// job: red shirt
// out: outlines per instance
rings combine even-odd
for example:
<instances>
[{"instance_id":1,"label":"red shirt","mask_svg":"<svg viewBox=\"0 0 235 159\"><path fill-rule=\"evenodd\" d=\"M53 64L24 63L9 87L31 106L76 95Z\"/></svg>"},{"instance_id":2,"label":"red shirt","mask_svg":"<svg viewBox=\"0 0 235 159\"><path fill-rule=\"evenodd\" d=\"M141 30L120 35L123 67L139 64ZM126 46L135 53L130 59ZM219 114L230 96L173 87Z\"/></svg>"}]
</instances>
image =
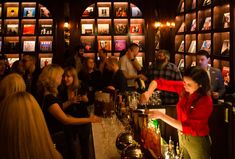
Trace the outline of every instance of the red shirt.
<instances>
[{"instance_id":1,"label":"red shirt","mask_svg":"<svg viewBox=\"0 0 235 159\"><path fill-rule=\"evenodd\" d=\"M176 106L177 110L177 112L178 120L182 122L183 135L184 134L188 134L194 136L205 136L209 134L208 120L211 114L213 109L213 105L212 101L211 96L208 95L198 98L198 94L199 93L195 92L192 94L186 93L183 97L182 95L182 91L184 91L184 86L183 81L175 81L161 79L155 80L157 83L157 89L162 90L173 92L176 92L179 96L180 98Z\"/></svg>"}]
</instances>

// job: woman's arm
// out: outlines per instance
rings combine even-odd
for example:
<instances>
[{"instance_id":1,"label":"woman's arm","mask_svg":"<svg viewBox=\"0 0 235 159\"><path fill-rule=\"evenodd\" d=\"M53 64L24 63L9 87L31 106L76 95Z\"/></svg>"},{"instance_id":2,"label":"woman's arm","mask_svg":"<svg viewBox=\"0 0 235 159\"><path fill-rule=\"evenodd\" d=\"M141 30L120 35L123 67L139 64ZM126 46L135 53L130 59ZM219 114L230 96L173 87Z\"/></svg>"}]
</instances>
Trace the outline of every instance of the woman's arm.
<instances>
[{"instance_id":1,"label":"woman's arm","mask_svg":"<svg viewBox=\"0 0 235 159\"><path fill-rule=\"evenodd\" d=\"M150 84L147 91L142 94L140 98L140 103L147 103L149 99L149 98L153 93L154 91L157 87L157 83L154 79Z\"/></svg>"},{"instance_id":2,"label":"woman's arm","mask_svg":"<svg viewBox=\"0 0 235 159\"><path fill-rule=\"evenodd\" d=\"M65 125L75 125L88 123L93 122L100 122L100 118L99 118L95 116L91 116L88 118L76 118L71 116L67 116L60 107L57 103L55 103L51 105L47 110L49 113L59 121Z\"/></svg>"},{"instance_id":3,"label":"woman's arm","mask_svg":"<svg viewBox=\"0 0 235 159\"><path fill-rule=\"evenodd\" d=\"M183 130L182 125L183 124L179 121L161 112L157 110L155 111L150 111L149 113L149 117L152 118L160 119L173 127L181 131Z\"/></svg>"}]
</instances>

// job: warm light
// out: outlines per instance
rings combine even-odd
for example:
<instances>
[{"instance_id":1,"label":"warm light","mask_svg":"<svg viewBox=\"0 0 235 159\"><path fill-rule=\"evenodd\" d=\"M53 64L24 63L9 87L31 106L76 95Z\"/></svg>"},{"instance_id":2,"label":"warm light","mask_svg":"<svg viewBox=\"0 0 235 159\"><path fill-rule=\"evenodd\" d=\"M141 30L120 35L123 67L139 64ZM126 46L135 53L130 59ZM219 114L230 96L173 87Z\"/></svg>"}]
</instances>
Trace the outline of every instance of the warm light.
<instances>
[{"instance_id":1,"label":"warm light","mask_svg":"<svg viewBox=\"0 0 235 159\"><path fill-rule=\"evenodd\" d=\"M155 22L154 26L156 27L154 28L158 28L162 26L161 22Z\"/></svg>"},{"instance_id":2,"label":"warm light","mask_svg":"<svg viewBox=\"0 0 235 159\"><path fill-rule=\"evenodd\" d=\"M171 22L170 26L171 24L171 27L175 27L175 22Z\"/></svg>"},{"instance_id":3,"label":"warm light","mask_svg":"<svg viewBox=\"0 0 235 159\"><path fill-rule=\"evenodd\" d=\"M166 24L167 27L170 27L171 23L167 21Z\"/></svg>"},{"instance_id":4,"label":"warm light","mask_svg":"<svg viewBox=\"0 0 235 159\"><path fill-rule=\"evenodd\" d=\"M64 28L68 29L69 27L69 23L68 22L64 22Z\"/></svg>"}]
</instances>

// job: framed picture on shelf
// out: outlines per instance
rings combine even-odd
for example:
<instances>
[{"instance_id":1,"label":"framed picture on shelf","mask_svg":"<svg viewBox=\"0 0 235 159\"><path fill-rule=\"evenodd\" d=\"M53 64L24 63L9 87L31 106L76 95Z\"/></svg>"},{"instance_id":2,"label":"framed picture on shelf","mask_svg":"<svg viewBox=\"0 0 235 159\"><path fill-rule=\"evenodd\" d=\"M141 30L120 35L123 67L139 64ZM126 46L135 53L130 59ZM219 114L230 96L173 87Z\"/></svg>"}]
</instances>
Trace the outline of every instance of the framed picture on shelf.
<instances>
[{"instance_id":1,"label":"framed picture on shelf","mask_svg":"<svg viewBox=\"0 0 235 159\"><path fill-rule=\"evenodd\" d=\"M230 68L227 66L223 66L222 68L222 72L221 70L224 81L224 85L227 86L229 85L230 79Z\"/></svg>"},{"instance_id":2,"label":"framed picture on shelf","mask_svg":"<svg viewBox=\"0 0 235 159\"><path fill-rule=\"evenodd\" d=\"M178 31L179 32L184 32L185 23L183 21Z\"/></svg>"},{"instance_id":3,"label":"framed picture on shelf","mask_svg":"<svg viewBox=\"0 0 235 159\"><path fill-rule=\"evenodd\" d=\"M203 5L203 6L207 6L211 4L211 0L204 0Z\"/></svg>"},{"instance_id":4,"label":"framed picture on shelf","mask_svg":"<svg viewBox=\"0 0 235 159\"><path fill-rule=\"evenodd\" d=\"M109 12L110 8L108 7L98 7L98 17L109 17L110 15L110 10Z\"/></svg>"},{"instance_id":5,"label":"framed picture on shelf","mask_svg":"<svg viewBox=\"0 0 235 159\"><path fill-rule=\"evenodd\" d=\"M192 9L195 9L196 7L196 0L192 0Z\"/></svg>"},{"instance_id":6,"label":"framed picture on shelf","mask_svg":"<svg viewBox=\"0 0 235 159\"><path fill-rule=\"evenodd\" d=\"M223 18L223 24L224 28L229 28L230 26L230 13L228 12L226 13L224 13Z\"/></svg>"},{"instance_id":7,"label":"framed picture on shelf","mask_svg":"<svg viewBox=\"0 0 235 159\"><path fill-rule=\"evenodd\" d=\"M84 46L85 50L85 52L89 52L94 50L94 39L84 38L86 39L82 39L81 41L83 46Z\"/></svg>"},{"instance_id":8,"label":"framed picture on shelf","mask_svg":"<svg viewBox=\"0 0 235 159\"><path fill-rule=\"evenodd\" d=\"M131 16L134 17L141 17L142 15L142 13L138 7L131 7Z\"/></svg>"},{"instance_id":9,"label":"framed picture on shelf","mask_svg":"<svg viewBox=\"0 0 235 159\"><path fill-rule=\"evenodd\" d=\"M115 34L127 34L127 24L114 24L114 30Z\"/></svg>"},{"instance_id":10,"label":"framed picture on shelf","mask_svg":"<svg viewBox=\"0 0 235 159\"><path fill-rule=\"evenodd\" d=\"M178 49L178 52L184 52L184 40L182 40L180 45Z\"/></svg>"},{"instance_id":11,"label":"framed picture on shelf","mask_svg":"<svg viewBox=\"0 0 235 159\"><path fill-rule=\"evenodd\" d=\"M52 57L41 57L40 60L40 68L44 68L46 66L50 64L52 64Z\"/></svg>"},{"instance_id":12,"label":"framed picture on shelf","mask_svg":"<svg viewBox=\"0 0 235 159\"><path fill-rule=\"evenodd\" d=\"M11 41L7 41L6 44L6 50L9 52L17 52L19 49L19 41L15 41L13 40Z\"/></svg>"},{"instance_id":13,"label":"framed picture on shelf","mask_svg":"<svg viewBox=\"0 0 235 159\"><path fill-rule=\"evenodd\" d=\"M203 25L202 30L210 30L211 28L211 17L206 17Z\"/></svg>"},{"instance_id":14,"label":"framed picture on shelf","mask_svg":"<svg viewBox=\"0 0 235 159\"><path fill-rule=\"evenodd\" d=\"M192 40L190 44L190 46L188 50L189 53L196 53L196 40Z\"/></svg>"},{"instance_id":15,"label":"framed picture on shelf","mask_svg":"<svg viewBox=\"0 0 235 159\"><path fill-rule=\"evenodd\" d=\"M93 33L93 24L82 24L82 34L88 35L92 35Z\"/></svg>"},{"instance_id":16,"label":"framed picture on shelf","mask_svg":"<svg viewBox=\"0 0 235 159\"><path fill-rule=\"evenodd\" d=\"M7 26L6 30L6 34L11 35L17 35L18 33L18 24L7 24L6 28Z\"/></svg>"},{"instance_id":17,"label":"framed picture on shelf","mask_svg":"<svg viewBox=\"0 0 235 159\"><path fill-rule=\"evenodd\" d=\"M35 7L25 7L23 11L23 17L35 17Z\"/></svg>"},{"instance_id":18,"label":"framed picture on shelf","mask_svg":"<svg viewBox=\"0 0 235 159\"><path fill-rule=\"evenodd\" d=\"M18 7L7 7L7 14L6 12L7 17L18 17L18 13L19 9Z\"/></svg>"},{"instance_id":19,"label":"framed picture on shelf","mask_svg":"<svg viewBox=\"0 0 235 159\"><path fill-rule=\"evenodd\" d=\"M52 41L40 41L40 51L45 52L51 52L52 50Z\"/></svg>"},{"instance_id":20,"label":"framed picture on shelf","mask_svg":"<svg viewBox=\"0 0 235 159\"><path fill-rule=\"evenodd\" d=\"M85 11L83 12L82 17L93 17L94 15L94 7L87 7Z\"/></svg>"},{"instance_id":21,"label":"framed picture on shelf","mask_svg":"<svg viewBox=\"0 0 235 159\"><path fill-rule=\"evenodd\" d=\"M201 50L205 50L209 52L211 51L211 40L204 40L202 46L201 45Z\"/></svg>"},{"instance_id":22,"label":"framed picture on shelf","mask_svg":"<svg viewBox=\"0 0 235 159\"><path fill-rule=\"evenodd\" d=\"M184 59L180 59L180 60L177 67L178 67L179 70L183 70L184 68Z\"/></svg>"},{"instance_id":23,"label":"framed picture on shelf","mask_svg":"<svg viewBox=\"0 0 235 159\"><path fill-rule=\"evenodd\" d=\"M139 47L139 51L143 51L144 44L142 40L131 40L131 43L134 43L138 45Z\"/></svg>"},{"instance_id":24,"label":"framed picture on shelf","mask_svg":"<svg viewBox=\"0 0 235 159\"><path fill-rule=\"evenodd\" d=\"M141 34L143 33L142 24L130 24L130 33Z\"/></svg>"},{"instance_id":25,"label":"framed picture on shelf","mask_svg":"<svg viewBox=\"0 0 235 159\"><path fill-rule=\"evenodd\" d=\"M115 17L127 17L127 7L125 6L117 6L119 7L115 7Z\"/></svg>"},{"instance_id":26,"label":"framed picture on shelf","mask_svg":"<svg viewBox=\"0 0 235 159\"><path fill-rule=\"evenodd\" d=\"M41 24L40 27L40 34L43 35L51 35L53 30L52 25L53 24Z\"/></svg>"},{"instance_id":27,"label":"framed picture on shelf","mask_svg":"<svg viewBox=\"0 0 235 159\"><path fill-rule=\"evenodd\" d=\"M19 60L19 58L17 57L8 57L10 58L6 58L8 59L8 62L10 66L11 68L14 62Z\"/></svg>"},{"instance_id":28,"label":"framed picture on shelf","mask_svg":"<svg viewBox=\"0 0 235 159\"><path fill-rule=\"evenodd\" d=\"M196 31L196 19L193 19L191 25L190 31Z\"/></svg>"},{"instance_id":29,"label":"framed picture on shelf","mask_svg":"<svg viewBox=\"0 0 235 159\"><path fill-rule=\"evenodd\" d=\"M24 24L23 27L23 35L31 35L35 33L35 24Z\"/></svg>"},{"instance_id":30,"label":"framed picture on shelf","mask_svg":"<svg viewBox=\"0 0 235 159\"><path fill-rule=\"evenodd\" d=\"M109 24L98 24L98 34L109 34Z\"/></svg>"},{"instance_id":31,"label":"framed picture on shelf","mask_svg":"<svg viewBox=\"0 0 235 159\"><path fill-rule=\"evenodd\" d=\"M35 41L24 41L23 44L23 52L34 52L35 50Z\"/></svg>"},{"instance_id":32,"label":"framed picture on shelf","mask_svg":"<svg viewBox=\"0 0 235 159\"><path fill-rule=\"evenodd\" d=\"M114 40L115 47L115 51L121 51L126 49L126 40Z\"/></svg>"},{"instance_id":33,"label":"framed picture on shelf","mask_svg":"<svg viewBox=\"0 0 235 159\"><path fill-rule=\"evenodd\" d=\"M51 17L50 11L45 7L40 7L40 17L42 17L46 18Z\"/></svg>"},{"instance_id":34,"label":"framed picture on shelf","mask_svg":"<svg viewBox=\"0 0 235 159\"><path fill-rule=\"evenodd\" d=\"M225 56L229 56L230 48L230 40L224 40L222 46L221 51L221 55Z\"/></svg>"},{"instance_id":35,"label":"framed picture on shelf","mask_svg":"<svg viewBox=\"0 0 235 159\"><path fill-rule=\"evenodd\" d=\"M112 47L111 48L112 43L111 45L111 40L98 40L98 50L104 49L110 51Z\"/></svg>"}]
</instances>

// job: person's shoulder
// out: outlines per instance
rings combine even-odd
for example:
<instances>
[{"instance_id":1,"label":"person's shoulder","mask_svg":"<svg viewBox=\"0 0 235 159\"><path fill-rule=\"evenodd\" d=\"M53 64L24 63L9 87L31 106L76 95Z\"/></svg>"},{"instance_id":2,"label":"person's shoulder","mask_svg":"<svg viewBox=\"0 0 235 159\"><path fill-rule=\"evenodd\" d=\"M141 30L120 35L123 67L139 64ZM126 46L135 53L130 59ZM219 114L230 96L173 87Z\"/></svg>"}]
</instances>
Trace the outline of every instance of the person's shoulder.
<instances>
[{"instance_id":1,"label":"person's shoulder","mask_svg":"<svg viewBox=\"0 0 235 159\"><path fill-rule=\"evenodd\" d=\"M176 65L176 64L169 62L168 61L167 67L170 69L175 70L179 70L177 66Z\"/></svg>"},{"instance_id":2,"label":"person's shoulder","mask_svg":"<svg viewBox=\"0 0 235 159\"><path fill-rule=\"evenodd\" d=\"M213 72L216 73L221 73L221 70L217 68L213 67L210 67L210 72L213 73Z\"/></svg>"}]
</instances>

